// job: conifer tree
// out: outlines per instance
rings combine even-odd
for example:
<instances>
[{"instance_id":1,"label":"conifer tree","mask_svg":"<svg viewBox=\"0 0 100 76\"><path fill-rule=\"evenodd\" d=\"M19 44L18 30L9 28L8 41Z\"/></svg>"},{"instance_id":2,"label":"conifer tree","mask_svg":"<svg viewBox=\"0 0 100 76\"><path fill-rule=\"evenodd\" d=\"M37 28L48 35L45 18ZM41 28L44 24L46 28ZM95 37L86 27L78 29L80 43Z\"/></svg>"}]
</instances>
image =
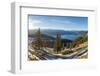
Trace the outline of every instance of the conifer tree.
<instances>
[{"instance_id":1,"label":"conifer tree","mask_svg":"<svg viewBox=\"0 0 100 76\"><path fill-rule=\"evenodd\" d=\"M62 47L61 39L61 35L57 34L54 46L54 51L56 51L56 53L60 52Z\"/></svg>"},{"instance_id":2,"label":"conifer tree","mask_svg":"<svg viewBox=\"0 0 100 76\"><path fill-rule=\"evenodd\" d=\"M40 28L39 28L35 35L35 48L38 50L40 50L42 46L41 35Z\"/></svg>"}]
</instances>

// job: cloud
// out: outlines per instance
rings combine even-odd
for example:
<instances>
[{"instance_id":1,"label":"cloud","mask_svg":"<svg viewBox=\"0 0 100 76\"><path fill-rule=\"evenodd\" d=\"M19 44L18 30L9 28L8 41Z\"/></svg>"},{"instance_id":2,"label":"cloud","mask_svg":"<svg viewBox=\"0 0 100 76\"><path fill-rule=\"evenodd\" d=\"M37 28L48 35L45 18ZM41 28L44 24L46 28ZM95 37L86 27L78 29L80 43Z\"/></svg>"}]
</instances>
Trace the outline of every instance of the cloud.
<instances>
[{"instance_id":1,"label":"cloud","mask_svg":"<svg viewBox=\"0 0 100 76\"><path fill-rule=\"evenodd\" d=\"M64 20L56 19L52 19L49 21L62 24L71 24L72 22L68 20Z\"/></svg>"},{"instance_id":2,"label":"cloud","mask_svg":"<svg viewBox=\"0 0 100 76\"><path fill-rule=\"evenodd\" d=\"M39 20L35 20L29 19L29 29L37 29L40 25L41 24L43 23Z\"/></svg>"}]
</instances>

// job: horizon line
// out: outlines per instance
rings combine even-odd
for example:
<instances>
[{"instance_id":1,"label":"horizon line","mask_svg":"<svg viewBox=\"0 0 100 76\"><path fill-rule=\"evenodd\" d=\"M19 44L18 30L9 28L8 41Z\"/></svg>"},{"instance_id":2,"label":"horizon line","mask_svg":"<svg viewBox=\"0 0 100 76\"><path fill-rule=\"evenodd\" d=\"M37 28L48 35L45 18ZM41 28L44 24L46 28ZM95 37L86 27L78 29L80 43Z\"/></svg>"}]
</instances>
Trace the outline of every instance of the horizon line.
<instances>
[{"instance_id":1,"label":"horizon line","mask_svg":"<svg viewBox=\"0 0 100 76\"><path fill-rule=\"evenodd\" d=\"M45 29L41 28L38 28L34 29L27 29L30 30L39 30L37 29L44 30L58 30L69 31L89 31L87 30L72 30L68 29L70 30L58 29Z\"/></svg>"}]
</instances>

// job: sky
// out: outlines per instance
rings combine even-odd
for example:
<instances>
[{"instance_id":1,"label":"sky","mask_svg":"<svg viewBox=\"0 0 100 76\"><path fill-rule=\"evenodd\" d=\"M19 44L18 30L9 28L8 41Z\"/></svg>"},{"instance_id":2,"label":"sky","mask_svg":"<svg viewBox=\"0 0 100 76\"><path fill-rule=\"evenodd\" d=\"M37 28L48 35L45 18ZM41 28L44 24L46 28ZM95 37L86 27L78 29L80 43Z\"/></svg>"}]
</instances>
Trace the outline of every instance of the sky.
<instances>
[{"instance_id":1,"label":"sky","mask_svg":"<svg viewBox=\"0 0 100 76\"><path fill-rule=\"evenodd\" d=\"M29 15L28 18L29 22L28 20L29 24L28 22L29 26L28 24L30 30L33 29L39 29L37 28L44 29L49 29L64 30L86 30L87 32L88 28L88 17L84 17L72 16L50 16L36 15Z\"/></svg>"}]
</instances>

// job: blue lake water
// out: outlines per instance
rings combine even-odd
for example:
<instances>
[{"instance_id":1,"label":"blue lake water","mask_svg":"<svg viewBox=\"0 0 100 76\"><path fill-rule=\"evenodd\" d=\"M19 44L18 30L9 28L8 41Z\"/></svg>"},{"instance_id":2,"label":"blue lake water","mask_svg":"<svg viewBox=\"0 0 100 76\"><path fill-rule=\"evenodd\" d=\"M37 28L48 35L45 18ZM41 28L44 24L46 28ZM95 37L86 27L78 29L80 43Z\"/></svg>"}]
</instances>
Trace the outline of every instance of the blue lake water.
<instances>
[{"instance_id":1,"label":"blue lake water","mask_svg":"<svg viewBox=\"0 0 100 76\"><path fill-rule=\"evenodd\" d=\"M79 35L62 35L61 37L64 39L74 40L79 37L81 36Z\"/></svg>"},{"instance_id":2,"label":"blue lake water","mask_svg":"<svg viewBox=\"0 0 100 76\"><path fill-rule=\"evenodd\" d=\"M76 35L72 34L74 35L68 35L70 34L66 35L68 34L64 35L61 35L61 38L64 39L74 40L81 36L82 35ZM56 36L52 36L55 38L56 38Z\"/></svg>"}]
</instances>

